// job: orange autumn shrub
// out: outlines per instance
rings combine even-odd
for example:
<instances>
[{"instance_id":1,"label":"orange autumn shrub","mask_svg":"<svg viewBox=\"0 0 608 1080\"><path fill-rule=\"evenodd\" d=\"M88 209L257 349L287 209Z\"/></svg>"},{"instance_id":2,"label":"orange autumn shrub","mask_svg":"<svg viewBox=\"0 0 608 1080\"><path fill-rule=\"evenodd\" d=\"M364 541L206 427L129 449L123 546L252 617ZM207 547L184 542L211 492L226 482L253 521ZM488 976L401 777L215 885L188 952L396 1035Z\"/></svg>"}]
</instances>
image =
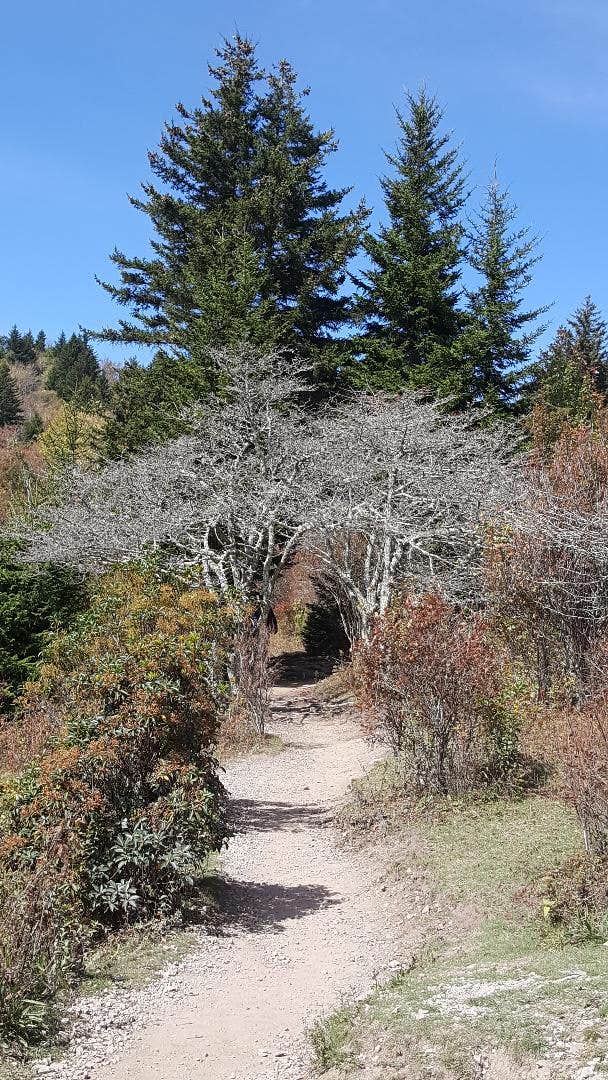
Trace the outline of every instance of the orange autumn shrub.
<instances>
[{"instance_id":1,"label":"orange autumn shrub","mask_svg":"<svg viewBox=\"0 0 608 1080\"><path fill-rule=\"evenodd\" d=\"M440 595L429 594L421 598L409 596L375 622L370 641L357 647L354 658L355 688L368 733L387 742L398 756L407 787L415 798L427 794L459 795L502 779L520 764L517 748L517 724L505 701L500 658L482 617L464 617Z\"/></svg>"},{"instance_id":2,"label":"orange autumn shrub","mask_svg":"<svg viewBox=\"0 0 608 1080\"><path fill-rule=\"evenodd\" d=\"M181 906L209 852L220 848L228 834L224 797L214 753L218 724L228 696L226 669L233 631L233 614L207 591L160 583L142 574L120 570L103 582L89 610L78 617L72 630L59 634L49 648L38 679L28 687L18 722L34 759L13 776L5 775L0 790L0 870L37 873L47 865L58 869L67 901L76 905L90 923L117 923ZM14 743L19 743L19 730L12 727L4 736Z\"/></svg>"}]
</instances>

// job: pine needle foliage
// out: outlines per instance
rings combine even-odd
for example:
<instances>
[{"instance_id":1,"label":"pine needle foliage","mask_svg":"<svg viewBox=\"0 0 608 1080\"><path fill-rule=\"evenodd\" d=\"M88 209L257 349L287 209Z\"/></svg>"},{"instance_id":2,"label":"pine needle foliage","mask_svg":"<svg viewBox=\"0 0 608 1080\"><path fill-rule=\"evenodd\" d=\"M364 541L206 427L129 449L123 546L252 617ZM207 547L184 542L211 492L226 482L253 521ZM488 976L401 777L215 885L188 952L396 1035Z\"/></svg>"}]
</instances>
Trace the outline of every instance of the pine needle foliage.
<instances>
[{"instance_id":1,"label":"pine needle foliage","mask_svg":"<svg viewBox=\"0 0 608 1080\"><path fill-rule=\"evenodd\" d=\"M218 388L210 347L250 344L265 348L284 347L310 362L320 382L332 377L340 357L333 336L350 321L350 302L343 289L347 265L358 247L367 212L362 205L346 212L341 206L350 189L333 189L323 180L323 170L338 146L332 130L316 131L304 105L307 91L298 89L296 73L286 60L268 72L260 67L252 41L238 35L217 51L217 63L209 68L214 87L195 110L178 104L176 119L166 124L158 149L148 155L154 181L143 184L143 196L130 198L133 206L148 217L152 228L152 256L132 257L116 249L111 258L119 274L119 283L102 282L105 291L131 315L97 335L104 340L155 347L156 353L149 372L159 424L125 426L120 418L128 398L137 409L148 377L131 367L120 390L108 443L115 439L119 453L147 436L154 441L165 434L176 397L194 398Z\"/></svg>"},{"instance_id":2,"label":"pine needle foliage","mask_svg":"<svg viewBox=\"0 0 608 1080\"><path fill-rule=\"evenodd\" d=\"M511 413L519 406L521 390L531 366L531 349L545 328L537 322L548 310L547 306L532 310L523 307L524 294L532 279L532 270L539 260L538 239L525 228L514 227L518 210L494 174L488 186L485 200L470 232L468 260L480 280L476 288L467 291L468 317L460 343L464 377L459 405L481 404L498 413Z\"/></svg>"},{"instance_id":3,"label":"pine needle foliage","mask_svg":"<svg viewBox=\"0 0 608 1080\"><path fill-rule=\"evenodd\" d=\"M445 397L460 386L455 347L463 320L458 306L465 237L460 215L467 198L466 177L457 147L452 146L450 135L441 131L443 113L436 100L424 89L407 95L407 111L397 110L399 137L396 152L385 155L393 172L381 181L389 220L375 236L367 236L364 245L372 266L357 279L361 292L357 310L364 329L358 344L359 356L351 368L355 385L393 391L403 388L428 389Z\"/></svg>"}]
</instances>

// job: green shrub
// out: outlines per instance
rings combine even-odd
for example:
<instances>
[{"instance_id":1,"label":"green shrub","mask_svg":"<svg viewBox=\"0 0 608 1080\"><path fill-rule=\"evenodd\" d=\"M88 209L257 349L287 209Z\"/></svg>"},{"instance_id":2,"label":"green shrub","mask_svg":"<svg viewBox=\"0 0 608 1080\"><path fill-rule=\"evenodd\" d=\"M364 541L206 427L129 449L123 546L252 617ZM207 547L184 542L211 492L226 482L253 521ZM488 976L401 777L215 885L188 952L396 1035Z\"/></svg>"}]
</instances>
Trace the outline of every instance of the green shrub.
<instances>
[{"instance_id":1,"label":"green shrub","mask_svg":"<svg viewBox=\"0 0 608 1080\"><path fill-rule=\"evenodd\" d=\"M47 634L55 627L68 625L75 613L84 607L85 592L80 581L75 573L58 567L40 566L31 567L16 563L10 545L4 544L0 546L0 683L3 688L0 692L0 704L10 708L25 682L33 677L41 657Z\"/></svg>"},{"instance_id":2,"label":"green shrub","mask_svg":"<svg viewBox=\"0 0 608 1080\"><path fill-rule=\"evenodd\" d=\"M37 681L28 687L20 723L5 732L5 744L19 742L34 760L4 782L0 797L0 858L7 869L36 874L56 866L66 891L90 923L117 924L176 909L184 902L209 852L220 848L228 834L223 788L218 777L214 748L219 718L227 696L226 661L233 632L232 615L204 590L186 591L123 570L104 583L88 612L78 617L73 629L55 638Z\"/></svg>"}]
</instances>

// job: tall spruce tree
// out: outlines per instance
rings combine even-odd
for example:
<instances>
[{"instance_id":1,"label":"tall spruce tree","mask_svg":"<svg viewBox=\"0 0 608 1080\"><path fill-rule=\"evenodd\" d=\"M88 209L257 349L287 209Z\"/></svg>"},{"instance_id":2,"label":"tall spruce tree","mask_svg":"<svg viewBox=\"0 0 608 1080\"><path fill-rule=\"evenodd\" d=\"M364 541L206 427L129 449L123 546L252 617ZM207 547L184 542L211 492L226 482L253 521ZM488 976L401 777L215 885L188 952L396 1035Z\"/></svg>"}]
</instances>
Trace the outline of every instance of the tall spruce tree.
<instances>
[{"instance_id":1,"label":"tall spruce tree","mask_svg":"<svg viewBox=\"0 0 608 1080\"><path fill-rule=\"evenodd\" d=\"M573 344L583 360L595 389L605 393L608 389L608 327L599 310L589 294L567 322L567 328L571 336Z\"/></svg>"},{"instance_id":2,"label":"tall spruce tree","mask_svg":"<svg viewBox=\"0 0 608 1080\"><path fill-rule=\"evenodd\" d=\"M16 382L11 374L6 360L0 360L0 426L17 425L23 420L20 398Z\"/></svg>"},{"instance_id":3,"label":"tall spruce tree","mask_svg":"<svg viewBox=\"0 0 608 1080\"><path fill-rule=\"evenodd\" d=\"M31 331L21 334L14 325L7 338L6 343L5 357L8 363L17 363L26 365L32 363L36 358L36 350L34 340Z\"/></svg>"},{"instance_id":4,"label":"tall spruce tree","mask_svg":"<svg viewBox=\"0 0 608 1080\"><path fill-rule=\"evenodd\" d=\"M120 274L120 284L102 283L110 295L132 315L98 336L110 341L154 346L157 351L149 371L155 381L154 365L162 365L164 378L182 385L166 387L169 403L184 391L194 396L216 385L210 347L244 341L296 350L320 371L335 365L334 333L349 321L349 302L342 292L348 262L358 247L367 211L361 206L350 212L340 210L347 191L330 189L322 178L327 159L337 148L332 131L316 132L308 116L292 68L284 61L270 74L259 67L252 42L238 36L218 51L218 64L209 69L216 86L194 111L178 105L178 122L167 124L158 150L150 155L151 170L159 183L143 185L144 198L131 198L132 205L149 217L153 230L152 257L132 258L117 250L111 257ZM130 368L126 379L139 394L143 380ZM113 435L121 451L119 424L113 424ZM153 425L150 437L160 437Z\"/></svg>"},{"instance_id":5,"label":"tall spruce tree","mask_svg":"<svg viewBox=\"0 0 608 1080\"><path fill-rule=\"evenodd\" d=\"M52 360L47 373L46 383L49 388L53 390L65 401L72 401L77 395L83 406L104 399L109 395L107 382L101 370L96 356L88 341L86 334L81 335L73 334L68 340L63 333L52 351Z\"/></svg>"},{"instance_id":6,"label":"tall spruce tree","mask_svg":"<svg viewBox=\"0 0 608 1080\"><path fill-rule=\"evenodd\" d=\"M468 303L467 321L459 343L459 350L463 360L462 368L463 384L458 400L459 405L482 404L499 413L511 412L518 407L521 389L531 366L530 354L532 346L545 328L538 325L538 319L547 311L547 307L526 310L523 306L524 293L532 278L532 270L541 257L537 254L538 240L525 228L512 228L517 216L517 209L510 201L508 191L502 189L494 175L487 189L485 201L475 221L469 238L468 261L481 279L476 289L466 291Z\"/></svg>"},{"instance_id":7,"label":"tall spruce tree","mask_svg":"<svg viewBox=\"0 0 608 1080\"><path fill-rule=\"evenodd\" d=\"M560 327L553 342L540 356L528 388L528 399L535 408L537 427L542 425L541 440L549 444L556 438L564 424L590 424L600 408L605 404L608 379L608 328L592 299L588 296L564 326Z\"/></svg>"},{"instance_id":8,"label":"tall spruce tree","mask_svg":"<svg viewBox=\"0 0 608 1080\"><path fill-rule=\"evenodd\" d=\"M365 330L358 346L361 355L352 366L352 378L357 384L395 391L403 387L423 387L444 396L460 388L459 358L454 349L463 321L458 307L461 266L464 255L464 229L459 218L467 197L466 179L457 148L452 146L449 134L441 133L443 114L436 100L423 89L418 94L407 93L407 112L396 111L400 135L396 152L385 155L394 172L381 180L389 219L376 236L369 236L364 243L372 266L357 280L361 291L357 309Z\"/></svg>"}]
</instances>

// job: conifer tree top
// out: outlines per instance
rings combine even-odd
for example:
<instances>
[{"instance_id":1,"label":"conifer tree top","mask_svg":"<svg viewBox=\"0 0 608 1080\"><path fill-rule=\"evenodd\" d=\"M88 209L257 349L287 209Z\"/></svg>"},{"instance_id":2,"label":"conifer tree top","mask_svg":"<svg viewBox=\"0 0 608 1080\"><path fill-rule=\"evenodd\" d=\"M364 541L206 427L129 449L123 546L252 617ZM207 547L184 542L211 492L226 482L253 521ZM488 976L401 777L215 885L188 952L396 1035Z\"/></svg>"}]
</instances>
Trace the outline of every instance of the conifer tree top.
<instances>
[{"instance_id":1,"label":"conifer tree top","mask_svg":"<svg viewBox=\"0 0 608 1080\"><path fill-rule=\"evenodd\" d=\"M214 86L194 110L178 104L176 120L166 124L158 149L148 155L155 181L143 185L143 196L130 198L133 205L151 219L153 257L131 258L117 249L111 257L120 274L120 284L102 283L105 290L132 315L96 336L107 340L155 345L161 354L205 366L210 347L247 340L320 354L330 343L332 334L349 320L349 301L343 294L347 263L357 248L367 212L361 207L346 213L340 208L347 191L328 187L322 176L326 158L337 148L333 131L316 132L303 104L307 91L298 89L296 74L286 60L270 71L260 68L252 41L238 35L217 50L217 61L209 69Z\"/></svg>"}]
</instances>

